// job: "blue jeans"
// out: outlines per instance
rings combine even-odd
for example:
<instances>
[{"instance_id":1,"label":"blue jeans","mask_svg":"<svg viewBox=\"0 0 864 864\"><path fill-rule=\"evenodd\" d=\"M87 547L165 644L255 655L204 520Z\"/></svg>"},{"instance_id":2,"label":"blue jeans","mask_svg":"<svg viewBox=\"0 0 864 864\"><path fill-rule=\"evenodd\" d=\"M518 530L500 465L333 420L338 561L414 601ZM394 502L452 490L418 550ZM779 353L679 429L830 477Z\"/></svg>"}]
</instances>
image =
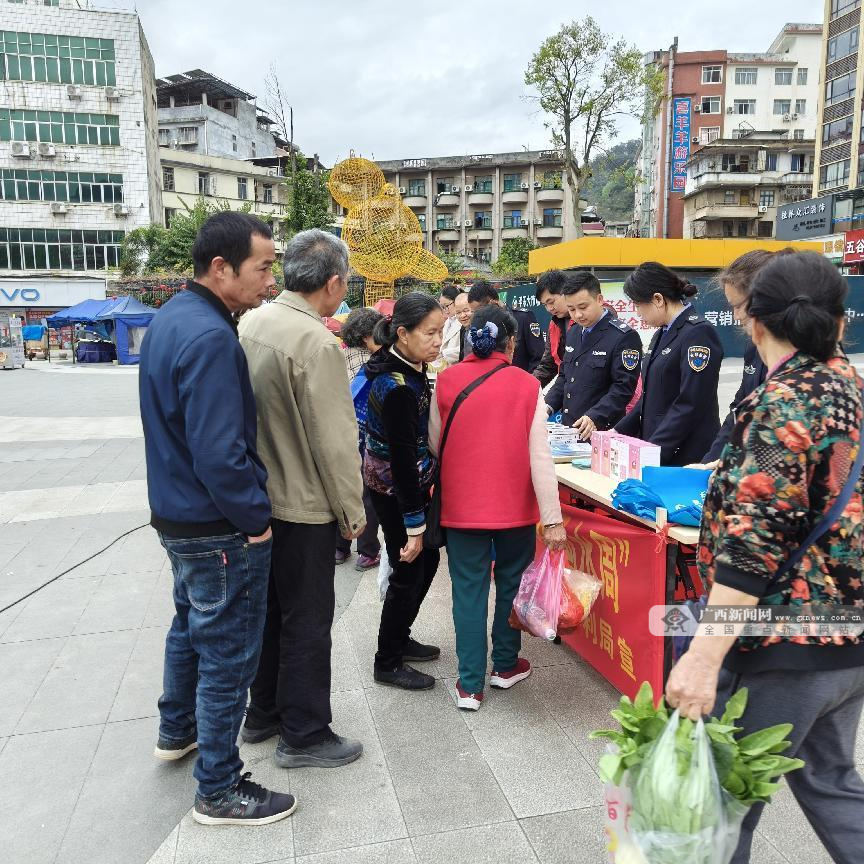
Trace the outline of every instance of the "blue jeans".
<instances>
[{"instance_id":1,"label":"blue jeans","mask_svg":"<svg viewBox=\"0 0 864 864\"><path fill-rule=\"evenodd\" d=\"M163 693L158 703L160 714L160 737L176 743L197 732L198 756L194 771L200 798L213 798L238 782L243 765L236 742L246 706L247 694L259 661L266 608L271 549L271 541L250 545L242 534L178 540L160 534L160 542L167 551L174 577L174 600L176 612L166 640Z\"/></svg>"}]
</instances>

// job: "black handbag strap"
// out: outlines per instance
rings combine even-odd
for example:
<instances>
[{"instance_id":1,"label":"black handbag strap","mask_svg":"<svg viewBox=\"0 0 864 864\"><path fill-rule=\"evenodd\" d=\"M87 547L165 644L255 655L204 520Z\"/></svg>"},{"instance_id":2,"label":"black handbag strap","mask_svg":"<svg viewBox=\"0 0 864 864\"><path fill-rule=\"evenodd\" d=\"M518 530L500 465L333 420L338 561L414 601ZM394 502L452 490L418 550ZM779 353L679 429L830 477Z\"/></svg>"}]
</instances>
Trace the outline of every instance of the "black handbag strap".
<instances>
[{"instance_id":1,"label":"black handbag strap","mask_svg":"<svg viewBox=\"0 0 864 864\"><path fill-rule=\"evenodd\" d=\"M440 444L438 450L438 460L440 464L443 454L444 448L453 419L459 407L475 389L491 376L509 366L511 364L506 363L502 363L491 370L478 377L463 389L456 397L449 413L441 438Z\"/></svg>"}]
</instances>

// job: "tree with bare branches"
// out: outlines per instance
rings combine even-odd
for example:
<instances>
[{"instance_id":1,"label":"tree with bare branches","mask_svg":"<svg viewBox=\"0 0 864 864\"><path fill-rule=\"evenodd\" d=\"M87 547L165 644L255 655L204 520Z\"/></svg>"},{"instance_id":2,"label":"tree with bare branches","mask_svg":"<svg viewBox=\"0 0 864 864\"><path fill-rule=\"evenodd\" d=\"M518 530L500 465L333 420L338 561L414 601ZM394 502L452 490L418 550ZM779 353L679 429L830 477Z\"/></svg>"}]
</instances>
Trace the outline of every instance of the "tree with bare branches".
<instances>
[{"instance_id":1,"label":"tree with bare branches","mask_svg":"<svg viewBox=\"0 0 864 864\"><path fill-rule=\"evenodd\" d=\"M625 115L641 115L646 105L646 91L652 103L659 97L662 86L662 72L644 64L639 48L603 32L590 15L582 20L563 25L559 32L547 38L533 55L524 76L525 83L536 91L532 97L549 118L545 125L551 132L554 147L561 149L571 197L571 212L577 236L582 235L579 204L582 191L591 174L590 164L593 157L615 139L620 118Z\"/></svg>"}]
</instances>

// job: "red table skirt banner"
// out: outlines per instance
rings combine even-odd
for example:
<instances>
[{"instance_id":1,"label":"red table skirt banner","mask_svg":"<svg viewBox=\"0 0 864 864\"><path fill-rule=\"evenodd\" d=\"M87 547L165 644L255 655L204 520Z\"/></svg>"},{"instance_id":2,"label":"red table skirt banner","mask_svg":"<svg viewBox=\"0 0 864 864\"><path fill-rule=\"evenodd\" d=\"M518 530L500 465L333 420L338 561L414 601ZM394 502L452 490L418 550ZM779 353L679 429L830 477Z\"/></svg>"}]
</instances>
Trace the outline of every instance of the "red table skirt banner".
<instances>
[{"instance_id":1,"label":"red table skirt banner","mask_svg":"<svg viewBox=\"0 0 864 864\"><path fill-rule=\"evenodd\" d=\"M649 633L648 613L651 606L665 604L666 556L665 540L649 529L631 525L604 515L561 504L567 536L567 559L569 567L591 574L602 582L601 592L590 614L576 631L562 636L562 641L574 650L620 691L633 699L643 681L649 680L656 694L663 691L663 661L664 639ZM545 548L538 537L538 555Z\"/></svg>"}]
</instances>

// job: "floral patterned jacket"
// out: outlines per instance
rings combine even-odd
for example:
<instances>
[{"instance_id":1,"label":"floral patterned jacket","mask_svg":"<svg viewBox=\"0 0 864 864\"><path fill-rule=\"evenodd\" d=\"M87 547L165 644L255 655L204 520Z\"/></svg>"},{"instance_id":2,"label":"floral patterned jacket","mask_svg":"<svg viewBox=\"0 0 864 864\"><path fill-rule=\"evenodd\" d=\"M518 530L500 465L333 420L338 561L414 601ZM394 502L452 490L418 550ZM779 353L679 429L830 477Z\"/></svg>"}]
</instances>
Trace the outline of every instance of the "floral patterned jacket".
<instances>
[{"instance_id":1,"label":"floral patterned jacket","mask_svg":"<svg viewBox=\"0 0 864 864\"><path fill-rule=\"evenodd\" d=\"M761 598L761 605L803 606L807 604L858 606L864 611L864 527L862 523L862 480L840 519L811 547L795 571L784 576L781 583L773 584L774 575L828 510L844 486L860 445L862 418L861 380L846 359L837 357L825 364L799 352L783 364L737 407L737 423L710 484L704 507L698 559L703 582L722 584ZM810 635L776 624L771 628L755 626L749 636L741 635L724 665L740 672L773 668L828 669L864 665L864 638L836 627L827 635L814 625Z\"/></svg>"}]
</instances>

